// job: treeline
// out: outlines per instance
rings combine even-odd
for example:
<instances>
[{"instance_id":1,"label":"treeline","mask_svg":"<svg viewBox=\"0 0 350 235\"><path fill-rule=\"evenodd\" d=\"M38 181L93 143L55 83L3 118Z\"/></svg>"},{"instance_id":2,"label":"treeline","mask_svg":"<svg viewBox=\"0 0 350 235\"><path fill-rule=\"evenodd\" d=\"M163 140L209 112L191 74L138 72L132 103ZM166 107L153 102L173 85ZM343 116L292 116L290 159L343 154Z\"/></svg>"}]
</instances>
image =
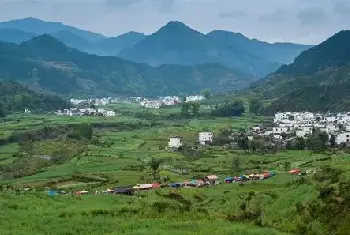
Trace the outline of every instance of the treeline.
<instances>
[{"instance_id":1,"label":"treeline","mask_svg":"<svg viewBox=\"0 0 350 235\"><path fill-rule=\"evenodd\" d=\"M35 111L51 111L70 107L70 103L64 100L60 97L55 95L43 94L37 93L15 82L0 82L0 117L3 117L12 112L24 111L25 108Z\"/></svg>"}]
</instances>

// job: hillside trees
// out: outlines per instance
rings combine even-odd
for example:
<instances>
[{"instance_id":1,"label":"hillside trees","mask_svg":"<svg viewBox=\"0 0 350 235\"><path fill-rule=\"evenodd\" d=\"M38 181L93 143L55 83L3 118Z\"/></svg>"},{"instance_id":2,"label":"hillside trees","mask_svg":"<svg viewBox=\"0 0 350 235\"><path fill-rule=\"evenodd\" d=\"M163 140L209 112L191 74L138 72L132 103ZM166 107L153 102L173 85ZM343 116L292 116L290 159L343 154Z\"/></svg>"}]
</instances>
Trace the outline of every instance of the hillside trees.
<instances>
[{"instance_id":1,"label":"hillside trees","mask_svg":"<svg viewBox=\"0 0 350 235\"><path fill-rule=\"evenodd\" d=\"M202 95L203 95L205 99L210 99L212 96L210 89L206 89L202 91Z\"/></svg>"},{"instance_id":2,"label":"hillside trees","mask_svg":"<svg viewBox=\"0 0 350 235\"><path fill-rule=\"evenodd\" d=\"M160 159L152 158L150 162L149 161L149 165L152 171L152 174L155 181L156 177L156 176L161 164L162 164L162 161Z\"/></svg>"},{"instance_id":3,"label":"hillside trees","mask_svg":"<svg viewBox=\"0 0 350 235\"><path fill-rule=\"evenodd\" d=\"M8 113L22 111L26 108L36 111L51 111L59 109L69 108L70 106L69 102L65 101L61 97L54 95L43 94L37 93L15 82L0 82L0 116L4 116Z\"/></svg>"},{"instance_id":4,"label":"hillside trees","mask_svg":"<svg viewBox=\"0 0 350 235\"><path fill-rule=\"evenodd\" d=\"M185 117L187 117L191 115L196 116L200 115L199 114L200 107L200 103L198 102L183 102L181 108L181 115Z\"/></svg>"},{"instance_id":5,"label":"hillside trees","mask_svg":"<svg viewBox=\"0 0 350 235\"><path fill-rule=\"evenodd\" d=\"M214 117L215 116L222 116L226 117L233 116L241 116L244 114L245 110L245 108L242 100L235 100L232 102L225 102L220 105L219 104L213 112Z\"/></svg>"},{"instance_id":6,"label":"hillside trees","mask_svg":"<svg viewBox=\"0 0 350 235\"><path fill-rule=\"evenodd\" d=\"M86 123L82 123L75 126L74 125L74 129L70 135L70 137L79 140L91 140L92 138L93 133L93 129L91 125L92 124Z\"/></svg>"},{"instance_id":7,"label":"hillside trees","mask_svg":"<svg viewBox=\"0 0 350 235\"><path fill-rule=\"evenodd\" d=\"M252 114L259 115L260 115L264 107L263 103L260 99L254 98L253 98L249 100L249 110Z\"/></svg>"}]
</instances>

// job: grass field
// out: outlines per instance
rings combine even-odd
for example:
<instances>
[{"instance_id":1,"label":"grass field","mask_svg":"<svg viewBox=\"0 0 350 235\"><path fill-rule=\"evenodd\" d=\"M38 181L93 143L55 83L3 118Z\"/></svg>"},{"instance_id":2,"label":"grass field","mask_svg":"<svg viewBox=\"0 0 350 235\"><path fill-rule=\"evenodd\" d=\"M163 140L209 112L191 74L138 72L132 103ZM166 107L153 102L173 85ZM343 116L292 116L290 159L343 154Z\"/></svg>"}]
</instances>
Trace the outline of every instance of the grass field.
<instances>
[{"instance_id":1,"label":"grass field","mask_svg":"<svg viewBox=\"0 0 350 235\"><path fill-rule=\"evenodd\" d=\"M311 176L301 182L301 177L289 175L285 168L285 162L290 162L292 168L300 168L304 171L316 171L327 165L342 170L342 178L350 177L350 154L339 152L316 153L309 151L282 151L274 153L253 153L229 149L219 146L209 146L201 149L200 157L191 158L179 152L170 152L165 149L169 136L176 135L183 136L183 143L192 144L197 141L199 131L212 130L216 136L224 129L234 129L247 128L261 122L263 118L250 117L230 118L210 118L167 120L162 115L180 112L177 108L168 110L151 111L161 117L156 120L143 119L129 113L138 109L124 104L115 108L122 111L122 115L111 118L87 117L59 117L51 115L14 115L2 120L1 125L0 137L3 141L0 147L0 164L2 171L27 156L22 154L26 146L10 137L15 133L35 132L45 127L58 127L89 123L93 124L93 138L88 141L72 140L60 132L56 135L41 134L43 138L35 140L29 153L37 158L66 155L65 161L52 164L42 164L40 170L20 177L6 177L2 179L2 185L36 188L36 191L20 192L18 196L14 191L2 189L0 201L1 234L237 234L247 235L260 234L297 234L300 217L296 216L298 204L316 199L318 195L318 189ZM79 189L92 191L132 184L155 182L149 164L152 158L161 159L162 163L157 173L159 181L167 175L168 183L189 180L194 176L216 174L222 179L228 176L266 171L276 171L276 176L263 181L246 182L244 186L237 184L222 184L208 188L161 189L156 191L140 192L131 197L111 195L92 195L80 196L62 195L51 197L44 192L44 187L56 188L70 191ZM232 167L233 159L239 159L240 171L234 171Z\"/></svg>"}]
</instances>

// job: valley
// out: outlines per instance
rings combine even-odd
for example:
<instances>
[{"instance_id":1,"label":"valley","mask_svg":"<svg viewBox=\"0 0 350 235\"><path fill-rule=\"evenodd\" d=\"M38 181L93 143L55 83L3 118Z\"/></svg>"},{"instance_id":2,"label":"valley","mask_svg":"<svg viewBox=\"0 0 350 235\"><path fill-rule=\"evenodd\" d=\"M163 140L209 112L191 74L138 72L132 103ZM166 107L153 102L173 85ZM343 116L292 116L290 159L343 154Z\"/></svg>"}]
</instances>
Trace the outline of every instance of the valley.
<instances>
[{"instance_id":1,"label":"valley","mask_svg":"<svg viewBox=\"0 0 350 235\"><path fill-rule=\"evenodd\" d=\"M350 31L327 25L326 20L336 20L341 16L325 17L316 8L292 10L304 6L300 0L285 11L276 4L261 3L247 7L245 11L215 12L231 1L206 1L192 5L187 1L129 1L81 2L68 1L51 3L0 1L0 8L7 9L0 23L0 204L0 234L65 234L157 234L182 235L186 234L231 235L348 235L350 227L350 66ZM27 16L32 10L31 5L41 10L42 19ZM333 10L341 15L347 7L327 7L327 15ZM9 17L14 9L21 9L22 5L27 9L15 13L17 17ZM294 13L298 27L289 21ZM267 5L270 13L259 15ZM321 33L331 36L321 42ZM139 7L143 11L128 12ZM48 19L65 19L56 22ZM178 6L188 6L188 11ZM255 39L252 35L267 39Z\"/></svg>"}]
</instances>

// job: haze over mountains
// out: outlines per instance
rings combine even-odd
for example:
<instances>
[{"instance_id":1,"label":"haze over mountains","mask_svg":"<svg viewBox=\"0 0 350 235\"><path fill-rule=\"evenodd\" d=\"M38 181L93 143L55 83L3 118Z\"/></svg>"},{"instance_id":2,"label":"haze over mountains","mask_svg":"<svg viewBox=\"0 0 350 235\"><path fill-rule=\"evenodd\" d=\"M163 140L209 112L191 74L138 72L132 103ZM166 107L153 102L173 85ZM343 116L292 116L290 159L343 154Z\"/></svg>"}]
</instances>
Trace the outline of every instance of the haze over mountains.
<instances>
[{"instance_id":1,"label":"haze over mountains","mask_svg":"<svg viewBox=\"0 0 350 235\"><path fill-rule=\"evenodd\" d=\"M170 22L153 34L148 36L141 33L132 32L116 37L108 38L100 34L95 33L82 30L56 22L46 22L33 18L27 18L16 20L0 23L0 40L7 42L20 43L38 35L46 33L58 39L70 47L93 54L108 56L116 56L136 62L146 63L153 66L158 66L164 64L195 65L209 63L218 63L258 78L276 70L282 64L292 62L295 57L303 50L310 48L309 46L286 43L278 43L272 44L245 37L241 34L224 31L214 31L206 35L190 28L181 22Z\"/></svg>"}]
</instances>

